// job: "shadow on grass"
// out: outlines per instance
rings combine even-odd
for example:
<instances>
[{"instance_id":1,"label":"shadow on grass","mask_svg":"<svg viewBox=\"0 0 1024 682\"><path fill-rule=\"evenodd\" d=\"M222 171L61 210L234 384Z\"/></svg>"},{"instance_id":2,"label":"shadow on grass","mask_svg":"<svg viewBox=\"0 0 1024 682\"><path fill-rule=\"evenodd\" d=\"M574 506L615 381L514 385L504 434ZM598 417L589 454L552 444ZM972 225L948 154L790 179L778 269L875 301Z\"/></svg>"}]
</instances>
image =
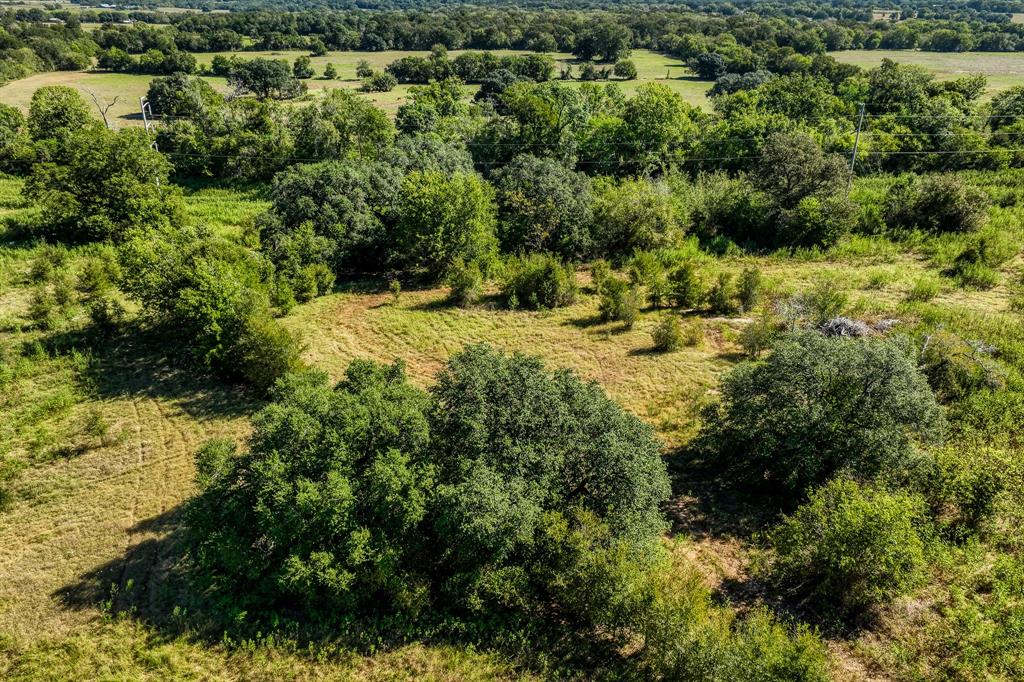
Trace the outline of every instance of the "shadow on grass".
<instances>
[{"instance_id":1,"label":"shadow on grass","mask_svg":"<svg viewBox=\"0 0 1024 682\"><path fill-rule=\"evenodd\" d=\"M255 412L262 404L257 394L247 386L225 382L204 373L181 343L173 341L167 330L130 323L111 335L99 335L92 329L56 334L47 338L44 344L51 353L78 351L90 353L90 361L79 377L84 389L98 399L133 398L140 397L169 400L195 418L243 416Z\"/></svg>"},{"instance_id":2,"label":"shadow on grass","mask_svg":"<svg viewBox=\"0 0 1024 682\"><path fill-rule=\"evenodd\" d=\"M181 506L138 523L127 531L131 535L145 538L129 546L123 555L89 571L50 595L64 608L73 612L99 608L106 616L132 619L149 627L166 640L182 637L210 646L223 645L225 641L257 641L270 634L289 651L315 659L352 653L367 655L392 650L416 642L489 651L501 655L524 670L545 674L554 668L563 672L587 670L585 679L620 680L637 677L625 657L600 634L584 633L561 622L537 627L502 627L492 620L451 627L452 620L441 612L420 627L395 625L391 618L356 620L341 618L334 624L314 623L299 611L293 611L276 626L237 619L238 611L218 595L199 591L187 557L188 541L182 525L185 510ZM469 635L465 632L483 632L489 629L496 635Z\"/></svg>"},{"instance_id":3,"label":"shadow on grass","mask_svg":"<svg viewBox=\"0 0 1024 682\"><path fill-rule=\"evenodd\" d=\"M777 523L783 513L794 508L794 499L790 496L770 496L738 486L723 473L723 463L704 457L698 446L687 446L674 453L667 461L674 494L666 509L672 535L683 535L697 541L708 540L728 543L735 541L748 548L761 546L763 541L759 535ZM811 600L800 594L787 592L756 571L743 570L737 575L724 578L716 587L716 596L720 602L744 611L756 606L766 606L789 620L805 622L817 628L828 637L840 639L854 639L877 623L878 613L873 611L841 615L831 608Z\"/></svg>"}]
</instances>

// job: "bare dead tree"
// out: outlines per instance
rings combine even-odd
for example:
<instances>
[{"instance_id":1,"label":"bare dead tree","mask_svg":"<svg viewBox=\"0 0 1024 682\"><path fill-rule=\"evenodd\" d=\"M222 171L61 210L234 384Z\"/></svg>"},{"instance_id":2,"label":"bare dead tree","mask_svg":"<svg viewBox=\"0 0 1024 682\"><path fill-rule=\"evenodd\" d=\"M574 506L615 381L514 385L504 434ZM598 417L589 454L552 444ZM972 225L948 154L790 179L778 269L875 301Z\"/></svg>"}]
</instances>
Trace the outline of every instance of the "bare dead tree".
<instances>
[{"instance_id":1,"label":"bare dead tree","mask_svg":"<svg viewBox=\"0 0 1024 682\"><path fill-rule=\"evenodd\" d=\"M112 129L108 117L108 111L120 101L120 95L115 96L113 100L108 103L102 99L94 92L87 88L83 88L91 97L101 116L107 129Z\"/></svg>"}]
</instances>

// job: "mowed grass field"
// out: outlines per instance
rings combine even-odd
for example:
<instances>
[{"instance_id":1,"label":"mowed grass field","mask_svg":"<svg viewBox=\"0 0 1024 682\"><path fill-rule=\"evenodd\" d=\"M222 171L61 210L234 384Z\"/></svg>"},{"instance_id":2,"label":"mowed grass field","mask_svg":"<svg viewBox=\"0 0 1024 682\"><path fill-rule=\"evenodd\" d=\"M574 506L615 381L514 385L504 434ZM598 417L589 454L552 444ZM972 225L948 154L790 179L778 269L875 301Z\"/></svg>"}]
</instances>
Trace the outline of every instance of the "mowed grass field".
<instances>
[{"instance_id":1,"label":"mowed grass field","mask_svg":"<svg viewBox=\"0 0 1024 682\"><path fill-rule=\"evenodd\" d=\"M941 80L948 80L972 74L984 74L988 79L987 97L990 97L997 92L1016 86L1024 85L1024 52L980 52L950 53L930 52L914 50L852 50L829 53L840 62L854 64L863 68L870 68L880 65L883 59L889 59L903 63L921 65Z\"/></svg>"},{"instance_id":2,"label":"mowed grass field","mask_svg":"<svg viewBox=\"0 0 1024 682\"><path fill-rule=\"evenodd\" d=\"M0 455L25 462L8 508L0 513L0 679L277 680L281 679L434 680L523 679L524 675L499 655L443 643L397 645L362 654L330 650L294 651L287 645L257 641L230 646L191 629L192 598L174 569L181 550L176 532L181 508L195 491L193 453L205 439L221 436L242 440L261 401L241 388L195 375L175 349L134 330L73 355L60 351L61 332L39 333L28 324L29 271L41 248L0 234L0 423ZM750 320L690 315L685 323L699 327L699 344L666 355L653 352L650 331L665 312L645 310L632 330L600 321L586 270L579 271L582 294L574 306L549 312L507 311L486 303L468 310L447 306L444 288L409 289L394 300L380 281L350 286L295 309L283 321L306 341L305 359L338 379L352 358L402 359L415 383L428 386L445 360L468 343L486 342L508 350L538 354L551 365L569 367L601 384L617 401L653 425L668 447L686 440L698 426L700 409L714 393L719 377L742 358L736 335ZM918 277L935 275L935 268L921 253L898 250L889 244L860 237L824 254L725 258L708 266L736 272L756 264L776 296L796 292L825 277L837 282L848 295L851 316L913 318L919 311L906 297ZM227 234L237 234L267 206L261 187L240 190L200 186L185 191L189 219ZM947 281L932 304L961 319L1005 317L1021 267L1019 257L1003 266L1001 285L986 291L958 290ZM697 561L713 586L745 571L745 541L704 535L682 543L678 549ZM836 679L872 679L860 663L887 642L871 638L831 642L841 666ZM20 181L0 179L0 219L32 211L20 200ZM683 521L695 514L685 493L674 502L671 513ZM98 419L109 427L101 436L89 427Z\"/></svg>"},{"instance_id":3,"label":"mowed grass field","mask_svg":"<svg viewBox=\"0 0 1024 682\"><path fill-rule=\"evenodd\" d=\"M119 99L109 112L118 125L142 125L139 98L146 94L152 76L91 71L45 72L0 86L0 101L27 110L33 93L40 87L48 85L68 85L79 90L89 103L93 94L106 103ZM640 84L654 81L666 84L694 106L707 106L706 92L712 83L695 79L681 61L647 50L635 50L632 57L638 68L638 79L631 81L614 81L630 96ZM333 88L357 89L361 83L355 74L357 63L364 59L380 70L395 60L408 55L427 55L429 52L385 51L381 52L334 52L312 59L317 76L305 81L313 98L322 90ZM391 115L408 99L410 85L400 85L389 93L362 93L360 94ZM292 63L296 57L309 53L302 51L248 51L235 53L196 53L200 65L208 65L214 56L235 54L243 58L261 57L286 60ZM328 63L333 63L339 71L339 80L325 80L320 77ZM203 77L217 90L226 93L228 88L225 78ZM564 65L575 63L570 54L554 54L557 61L556 71ZM471 85L466 88L468 96L476 91L479 86ZM519 54L523 52L498 50L496 54ZM449 56L457 56L460 51L452 51Z\"/></svg>"}]
</instances>

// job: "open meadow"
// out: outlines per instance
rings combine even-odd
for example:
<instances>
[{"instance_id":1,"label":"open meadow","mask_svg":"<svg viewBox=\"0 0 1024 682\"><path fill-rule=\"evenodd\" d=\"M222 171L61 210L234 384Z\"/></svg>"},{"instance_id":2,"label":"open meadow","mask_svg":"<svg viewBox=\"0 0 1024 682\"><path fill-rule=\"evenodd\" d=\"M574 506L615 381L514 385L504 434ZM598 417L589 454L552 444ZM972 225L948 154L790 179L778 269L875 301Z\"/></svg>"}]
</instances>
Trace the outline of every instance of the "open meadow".
<instances>
[{"instance_id":1,"label":"open meadow","mask_svg":"<svg viewBox=\"0 0 1024 682\"><path fill-rule=\"evenodd\" d=\"M941 80L948 80L975 74L985 75L988 80L987 97L1005 89L1024 84L1024 52L933 52L917 50L849 50L829 53L838 61L856 65L866 69L876 67L885 59L922 66Z\"/></svg>"}]
</instances>

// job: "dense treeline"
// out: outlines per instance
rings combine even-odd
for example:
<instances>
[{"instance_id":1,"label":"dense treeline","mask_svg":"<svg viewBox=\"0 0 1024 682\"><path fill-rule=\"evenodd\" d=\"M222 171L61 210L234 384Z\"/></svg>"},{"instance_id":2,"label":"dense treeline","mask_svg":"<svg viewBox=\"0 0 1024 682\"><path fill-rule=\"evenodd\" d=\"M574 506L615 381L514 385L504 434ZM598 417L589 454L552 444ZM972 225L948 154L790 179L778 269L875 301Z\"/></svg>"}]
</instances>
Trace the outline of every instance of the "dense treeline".
<instances>
[{"instance_id":1,"label":"dense treeline","mask_svg":"<svg viewBox=\"0 0 1024 682\"><path fill-rule=\"evenodd\" d=\"M802 54L848 49L923 49L939 51L983 50L988 51L1015 50L1024 35L1024 27L1010 22L1007 14L989 19L929 17L895 22L865 17L833 19L814 14L804 17L763 15L751 13L719 14L659 8L642 12L488 9L458 7L429 12L268 12L213 14L186 14L174 17L170 28L141 25L107 25L94 33L96 41L103 48L114 46L139 53L169 39L181 50L198 51L238 49L248 36L250 49L314 49L320 45L339 50L426 50L439 43L449 49L512 49L571 52L587 58L596 53L609 60L617 45L671 52L679 40L699 35L715 41L733 42L759 52L771 48L790 48Z\"/></svg>"}]
</instances>

